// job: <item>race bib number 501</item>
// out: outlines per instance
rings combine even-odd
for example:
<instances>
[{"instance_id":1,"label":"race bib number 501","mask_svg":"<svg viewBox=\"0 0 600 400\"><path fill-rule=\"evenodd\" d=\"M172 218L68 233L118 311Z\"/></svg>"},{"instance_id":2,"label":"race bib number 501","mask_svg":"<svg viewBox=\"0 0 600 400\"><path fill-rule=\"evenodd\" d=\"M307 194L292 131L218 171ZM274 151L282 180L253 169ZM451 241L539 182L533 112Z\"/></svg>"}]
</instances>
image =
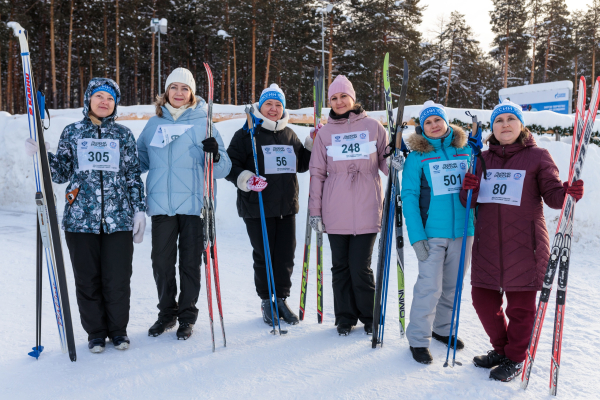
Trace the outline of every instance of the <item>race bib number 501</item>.
<instances>
[{"instance_id":1,"label":"race bib number 501","mask_svg":"<svg viewBox=\"0 0 600 400\"><path fill-rule=\"evenodd\" d=\"M462 160L433 162L429 164L430 173L433 189L434 196L451 194L460 192L463 180L468 167L468 161L464 159Z\"/></svg>"},{"instance_id":2,"label":"race bib number 501","mask_svg":"<svg viewBox=\"0 0 600 400\"><path fill-rule=\"evenodd\" d=\"M119 141L110 139L77 139L77 151L79 167L79 170L94 170L115 172L119 172L119 162L120 158Z\"/></svg>"}]
</instances>

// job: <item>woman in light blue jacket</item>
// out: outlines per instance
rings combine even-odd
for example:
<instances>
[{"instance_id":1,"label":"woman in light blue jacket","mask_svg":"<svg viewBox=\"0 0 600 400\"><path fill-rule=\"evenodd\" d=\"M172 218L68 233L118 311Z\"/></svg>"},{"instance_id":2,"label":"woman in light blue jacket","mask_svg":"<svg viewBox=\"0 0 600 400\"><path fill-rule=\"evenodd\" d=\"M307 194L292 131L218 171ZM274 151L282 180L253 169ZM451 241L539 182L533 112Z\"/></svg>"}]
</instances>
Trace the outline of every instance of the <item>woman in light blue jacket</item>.
<instances>
[{"instance_id":1,"label":"woman in light blue jacket","mask_svg":"<svg viewBox=\"0 0 600 400\"><path fill-rule=\"evenodd\" d=\"M401 197L409 238L419 262L419 274L414 289L407 336L413 357L416 361L426 364L433 362L429 348L431 337L447 345L459 264L466 211L459 198L462 182L469 165L471 151L466 133L458 126L449 126L447 116L443 106L427 101L419 113L420 125L416 134L409 137L406 141L411 150L404 165ZM467 235L467 251L465 259L465 272L469 266L474 230L471 215ZM463 342L458 339L457 348L464 348Z\"/></svg>"},{"instance_id":2,"label":"woman in light blue jacket","mask_svg":"<svg viewBox=\"0 0 600 400\"><path fill-rule=\"evenodd\" d=\"M200 271L204 241L202 212L204 192L204 152L213 153L215 179L226 177L231 170L231 162L218 131L213 126L213 137L206 139L207 115L206 104L203 99L194 95L196 88L195 81L190 71L184 68L177 68L168 77L165 86L165 93L157 98L156 115L148 121L138 140L138 149L142 173L148 172L146 184L148 214L152 219L152 265L158 293L158 320L149 330L149 336L158 336L166 330L174 327L179 319L178 339L186 339L191 336L198 313L196 306L200 290ZM175 272L178 245L179 251L180 292L178 299Z\"/></svg>"}]
</instances>

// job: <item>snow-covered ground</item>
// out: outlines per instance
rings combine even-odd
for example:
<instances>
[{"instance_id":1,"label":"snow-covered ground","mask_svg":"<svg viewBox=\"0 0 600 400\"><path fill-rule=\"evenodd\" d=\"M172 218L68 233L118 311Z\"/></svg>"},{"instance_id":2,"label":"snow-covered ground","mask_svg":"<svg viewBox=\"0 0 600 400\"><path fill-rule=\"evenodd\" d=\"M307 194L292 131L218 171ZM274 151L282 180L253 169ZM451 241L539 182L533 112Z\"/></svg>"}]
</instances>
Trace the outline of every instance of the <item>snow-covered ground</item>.
<instances>
[{"instance_id":1,"label":"snow-covered ground","mask_svg":"<svg viewBox=\"0 0 600 400\"><path fill-rule=\"evenodd\" d=\"M463 367L443 368L447 347L437 342L431 344L434 364L426 366L413 362L406 339L399 339L395 273L391 278L388 299L388 313L384 348L371 349L369 338L358 325L349 337L338 337L334 325L330 267L331 257L327 239L324 248L324 324L316 323L316 282L313 253L308 290L307 319L283 336L272 336L260 316L260 302L254 290L251 249L242 220L236 216L234 185L219 180L218 209L219 261L227 347L222 347L219 322L215 320L216 353L212 353L204 286L198 304L200 315L192 339L178 342L173 331L156 338L147 337L147 330L156 318L157 295L151 269L149 225L143 243L135 246L129 336L133 342L129 351L116 351L109 343L104 354L91 354L87 349L86 335L80 324L72 272L66 248L67 275L78 357L76 364L61 353L48 285L44 282L42 344L46 347L39 360L26 356L35 342L35 218L33 202L34 189L31 162L25 155L23 141L29 135L25 117L0 113L0 281L2 285L0 292L0 343L0 398L87 399L157 398L174 397L197 398L450 398L547 398L554 306L554 295L548 312L529 388L524 393L516 382L506 384L489 381L489 371L475 368L471 362L472 357L490 349L488 339L472 307L468 277L464 289L459 335L466 341L466 348L456 354ZM600 327L595 306L600 292L600 270L597 264L597 248L600 241L600 215L595 208L600 197L600 148L591 145L583 174L586 193L577 208L558 395L563 398L596 398L599 391L597 361L600 357ZM292 294L288 301L294 311L298 308L304 223L309 176L303 173L300 178L301 209L297 221L297 249ZM81 118L81 109L55 111L47 138L53 151L64 126ZM566 179L571 144L538 137L538 144L550 151L561 171L561 178ZM417 277L416 258L409 245L406 249L406 305L410 308L413 286ZM244 120L224 121L216 125L227 145ZM549 231L554 232L559 211L545 209ZM122 121L138 136L147 121ZM64 185L54 185L62 211ZM302 140L308 133L308 128L293 127Z\"/></svg>"}]
</instances>

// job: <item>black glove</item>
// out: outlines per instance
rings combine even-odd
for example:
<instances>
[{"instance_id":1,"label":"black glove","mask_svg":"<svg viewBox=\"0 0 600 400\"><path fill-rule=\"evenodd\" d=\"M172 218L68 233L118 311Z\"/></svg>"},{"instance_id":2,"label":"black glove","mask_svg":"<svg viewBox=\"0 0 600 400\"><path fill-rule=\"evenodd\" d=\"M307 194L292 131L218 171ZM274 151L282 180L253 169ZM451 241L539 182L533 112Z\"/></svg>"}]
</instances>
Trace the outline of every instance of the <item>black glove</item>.
<instances>
[{"instance_id":1,"label":"black glove","mask_svg":"<svg viewBox=\"0 0 600 400\"><path fill-rule=\"evenodd\" d=\"M209 137L201 142L203 146L205 152L213 154L213 162L218 163L220 159L219 148L219 146L217 140L213 137Z\"/></svg>"}]
</instances>

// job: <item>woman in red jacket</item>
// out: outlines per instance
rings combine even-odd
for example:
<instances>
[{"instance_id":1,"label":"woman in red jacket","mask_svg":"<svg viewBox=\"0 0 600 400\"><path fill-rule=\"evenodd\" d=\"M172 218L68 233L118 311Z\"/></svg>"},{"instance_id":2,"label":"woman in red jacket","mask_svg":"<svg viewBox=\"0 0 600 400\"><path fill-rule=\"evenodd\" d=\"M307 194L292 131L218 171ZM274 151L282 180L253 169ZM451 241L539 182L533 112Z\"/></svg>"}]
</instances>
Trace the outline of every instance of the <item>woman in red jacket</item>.
<instances>
[{"instance_id":1,"label":"woman in red jacket","mask_svg":"<svg viewBox=\"0 0 600 400\"><path fill-rule=\"evenodd\" d=\"M492 368L490 378L502 381L510 381L521 372L534 322L536 307L536 293L541 289L550 253L549 238L543 213L543 203L554 209L560 209L567 193L579 200L583 194L583 181L577 181L570 187L560 181L557 167L548 151L537 146L534 139L524 124L521 107L509 101L505 101L495 107L491 119L493 133L486 139L490 149L482 153L487 170L486 179L481 180L482 166L478 163L476 175L466 173L460 200L466 205L467 190L473 189L473 206L477 205L478 210L472 255L471 280L473 305L493 347L486 355L475 357L473 361L477 367ZM504 294L507 300L506 315L509 320L508 324L502 308Z\"/></svg>"}]
</instances>

